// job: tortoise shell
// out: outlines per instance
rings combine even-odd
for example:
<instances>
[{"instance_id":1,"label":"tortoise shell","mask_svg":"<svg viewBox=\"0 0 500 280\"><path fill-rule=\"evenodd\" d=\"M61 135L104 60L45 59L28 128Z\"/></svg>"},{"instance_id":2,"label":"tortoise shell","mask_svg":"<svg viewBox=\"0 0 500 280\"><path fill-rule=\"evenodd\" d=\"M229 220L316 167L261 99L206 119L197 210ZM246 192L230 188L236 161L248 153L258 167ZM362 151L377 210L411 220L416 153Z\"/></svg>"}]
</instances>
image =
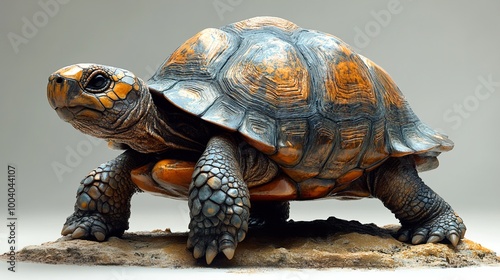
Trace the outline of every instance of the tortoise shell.
<instances>
[{"instance_id":1,"label":"tortoise shell","mask_svg":"<svg viewBox=\"0 0 500 280\"><path fill-rule=\"evenodd\" d=\"M169 57L148 82L152 92L159 93L170 102L186 112L234 133L278 164L286 177L301 188L310 188L335 184L346 185L358 178L366 171L374 169L389 157L400 157L412 154L416 156L421 171L437 167L437 154L453 149L453 144L448 138L421 122L413 112L399 89L387 73L379 66L351 49L346 43L327 33L304 29L284 19L269 17L257 17L221 27L205 29L188 40ZM313 192L310 198L317 198L332 192L330 187L323 192Z\"/></svg>"}]
</instances>

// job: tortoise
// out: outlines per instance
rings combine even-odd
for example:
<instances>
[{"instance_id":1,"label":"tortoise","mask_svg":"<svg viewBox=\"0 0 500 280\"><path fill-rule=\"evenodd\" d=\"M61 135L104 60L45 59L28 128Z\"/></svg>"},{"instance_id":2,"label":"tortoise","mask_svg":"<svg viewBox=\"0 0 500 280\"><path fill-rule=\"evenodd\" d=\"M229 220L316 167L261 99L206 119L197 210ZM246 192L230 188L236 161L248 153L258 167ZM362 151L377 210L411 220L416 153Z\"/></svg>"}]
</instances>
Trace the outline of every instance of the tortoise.
<instances>
[{"instance_id":1,"label":"tortoise","mask_svg":"<svg viewBox=\"0 0 500 280\"><path fill-rule=\"evenodd\" d=\"M464 236L466 228L462 220L449 205L420 179L418 172L437 168L439 153L451 150L454 144L448 137L430 128L417 117L392 79L382 68L356 52L341 40L327 33L301 28L288 20L272 17L256 17L217 28L207 28L193 36L172 53L146 83L128 70L96 64L77 64L60 69L49 77L47 94L50 105L62 119L84 133L105 139L111 147L125 150L122 154L94 169L81 181L73 214L69 216L62 230L62 235L69 235L73 238L104 240L111 236L120 236L127 229L132 195L141 190L173 198L188 200L190 219L187 245L196 259L204 257L209 265L221 251L228 259L233 258L237 244L243 241L250 226L278 225L287 221L289 213L289 201L328 198L353 198L374 197L380 199L402 224L396 238L414 244L449 241L455 247Z\"/></svg>"}]
</instances>

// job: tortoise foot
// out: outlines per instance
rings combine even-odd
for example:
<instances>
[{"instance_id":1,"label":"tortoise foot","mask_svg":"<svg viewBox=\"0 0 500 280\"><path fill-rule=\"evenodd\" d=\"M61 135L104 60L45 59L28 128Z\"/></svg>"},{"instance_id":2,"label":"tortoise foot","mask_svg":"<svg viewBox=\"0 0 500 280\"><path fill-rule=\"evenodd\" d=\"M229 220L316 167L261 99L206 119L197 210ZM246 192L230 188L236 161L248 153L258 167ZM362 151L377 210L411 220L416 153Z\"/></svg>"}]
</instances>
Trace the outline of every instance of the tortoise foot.
<instances>
[{"instance_id":1,"label":"tortoise foot","mask_svg":"<svg viewBox=\"0 0 500 280\"><path fill-rule=\"evenodd\" d=\"M106 240L109 236L121 236L128 227L128 222L123 223L119 221L114 224L122 224L121 226L113 226L108 217L106 217L102 214L97 212L81 212L77 211L67 218L67 220L63 227L61 234L65 236L69 235L72 239L84 239L102 241Z\"/></svg>"},{"instance_id":2,"label":"tortoise foot","mask_svg":"<svg viewBox=\"0 0 500 280\"><path fill-rule=\"evenodd\" d=\"M449 241L455 248L460 240L464 238L466 228L461 218L450 208L442 214L435 216L435 217L420 225L404 226L398 231L397 236L398 240L414 244L433 243Z\"/></svg>"},{"instance_id":3,"label":"tortoise foot","mask_svg":"<svg viewBox=\"0 0 500 280\"><path fill-rule=\"evenodd\" d=\"M196 228L195 230L191 230L188 239L188 248L193 251L193 256L198 259L205 256L206 262L207 264L211 264L215 257L221 252L229 259L233 258L238 242L242 241L246 234L246 230L238 229L233 226L223 226L215 228L208 229ZM206 231L214 233L205 234Z\"/></svg>"},{"instance_id":4,"label":"tortoise foot","mask_svg":"<svg viewBox=\"0 0 500 280\"><path fill-rule=\"evenodd\" d=\"M220 180L210 180L218 183L215 185L210 182L199 189L193 189L190 198L191 221L189 225L190 229L187 248L193 250L193 256L198 259L205 256L207 264L210 264L218 253L223 252L228 259L232 259L238 242L241 242L245 237L248 229L249 211L249 202L246 191L238 188L237 182L231 183L232 187L220 183ZM209 190L209 184L213 186Z\"/></svg>"}]
</instances>

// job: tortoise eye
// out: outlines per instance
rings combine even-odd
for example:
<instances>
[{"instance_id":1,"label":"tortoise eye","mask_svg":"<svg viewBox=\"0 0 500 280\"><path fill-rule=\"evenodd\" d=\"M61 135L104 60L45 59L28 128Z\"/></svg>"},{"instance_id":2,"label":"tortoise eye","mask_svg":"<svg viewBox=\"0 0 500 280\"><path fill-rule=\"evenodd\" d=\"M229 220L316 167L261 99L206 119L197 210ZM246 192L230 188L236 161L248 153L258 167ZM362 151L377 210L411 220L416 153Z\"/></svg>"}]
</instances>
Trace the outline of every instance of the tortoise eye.
<instances>
[{"instance_id":1,"label":"tortoise eye","mask_svg":"<svg viewBox=\"0 0 500 280\"><path fill-rule=\"evenodd\" d=\"M108 88L111 82L109 78L102 73L99 73L92 76L87 83L85 87L85 89L91 92L97 93L98 92L102 92Z\"/></svg>"}]
</instances>

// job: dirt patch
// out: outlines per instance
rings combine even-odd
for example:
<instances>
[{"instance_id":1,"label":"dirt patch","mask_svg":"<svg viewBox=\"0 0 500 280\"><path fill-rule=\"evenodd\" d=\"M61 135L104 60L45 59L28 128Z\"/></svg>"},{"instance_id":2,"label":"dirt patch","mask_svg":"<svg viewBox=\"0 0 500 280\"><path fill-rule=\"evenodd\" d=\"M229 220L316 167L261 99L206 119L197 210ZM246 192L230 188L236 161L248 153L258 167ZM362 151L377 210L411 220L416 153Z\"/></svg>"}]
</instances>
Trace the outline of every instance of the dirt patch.
<instances>
[{"instance_id":1,"label":"dirt patch","mask_svg":"<svg viewBox=\"0 0 500 280\"><path fill-rule=\"evenodd\" d=\"M449 244L434 244L410 245L398 241L391 236L398 230L396 226L377 227L373 224L362 224L356 221L346 221L331 217L327 220L319 220L308 222L290 222L284 225L271 228L250 229L246 239L239 244L233 260L229 261L220 254L212 263L211 267L247 267L318 268L387 268L391 269L401 267L459 267L485 265L500 265L500 258L492 251L467 239L462 240L456 248ZM105 242L98 242L83 240L72 240L66 237L40 245L28 246L17 252L17 261L56 264L139 266L183 268L206 266L204 262L193 259L191 252L186 249L187 233L174 233L159 230L151 232L125 233L121 238L111 237ZM6 253L1 258L6 259Z\"/></svg>"}]
</instances>

